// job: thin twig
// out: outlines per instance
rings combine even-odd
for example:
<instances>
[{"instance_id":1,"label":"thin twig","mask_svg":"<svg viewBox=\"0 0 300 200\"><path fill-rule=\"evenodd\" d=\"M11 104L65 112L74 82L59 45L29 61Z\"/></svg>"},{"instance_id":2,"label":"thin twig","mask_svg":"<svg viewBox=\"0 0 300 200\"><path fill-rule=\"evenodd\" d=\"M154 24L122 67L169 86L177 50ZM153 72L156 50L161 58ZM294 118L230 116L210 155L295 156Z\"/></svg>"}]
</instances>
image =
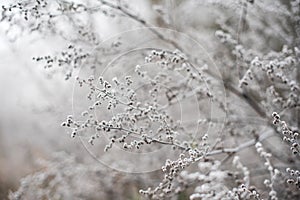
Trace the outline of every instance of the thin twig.
<instances>
[{"instance_id":1,"label":"thin twig","mask_svg":"<svg viewBox=\"0 0 300 200\"><path fill-rule=\"evenodd\" d=\"M273 131L271 130L267 132L266 132L260 136L256 139L253 139L246 142L234 148L228 148L217 150L212 151L207 153L207 156L211 156L224 153L236 153L242 150L252 146L256 144L256 143L260 141L260 142L274 135Z\"/></svg>"}]
</instances>

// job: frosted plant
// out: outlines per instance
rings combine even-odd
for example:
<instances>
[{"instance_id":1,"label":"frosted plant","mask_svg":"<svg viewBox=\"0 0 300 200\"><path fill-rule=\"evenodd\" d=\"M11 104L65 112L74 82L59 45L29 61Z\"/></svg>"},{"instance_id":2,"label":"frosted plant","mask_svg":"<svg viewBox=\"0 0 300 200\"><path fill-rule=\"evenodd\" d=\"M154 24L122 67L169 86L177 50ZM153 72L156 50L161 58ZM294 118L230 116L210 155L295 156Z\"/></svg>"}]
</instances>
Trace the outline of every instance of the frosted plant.
<instances>
[{"instance_id":1,"label":"frosted plant","mask_svg":"<svg viewBox=\"0 0 300 200\"><path fill-rule=\"evenodd\" d=\"M137 183L133 179L142 198L157 199L294 199L300 198L299 185L299 77L300 55L299 0L289 1L260 1L256 0L222 1L213 0L201 1L145 1L143 6L129 1L112 1L96 0L75 2L71 1L20 1L3 7L1 21L8 25L7 36L13 26L21 30L12 40L19 38L24 34L38 34L44 36L55 36L64 42L62 49L45 55L35 55L33 60L55 76L62 73L65 79L74 82L71 113L61 124L74 142L81 142L85 148L97 161L94 166L104 164L109 167L125 172L150 173L151 180L146 178ZM74 194L70 194L66 184L58 191L53 183L44 187L39 193L52 199L67 198L79 198ZM35 182L43 175L38 173L24 179L19 191L10 194L10 199L16 199L40 186L30 184L28 180ZM97 25L104 20L111 28L121 32L105 40L104 31ZM75 168L67 177L62 176L56 183L60 185L69 181L72 186ZM55 169L55 180L63 169ZM113 193L122 189L109 185ZM81 166L87 172L92 169ZM104 198L97 193L97 198ZM109 179L110 173L104 177ZM143 7L147 12L140 11Z\"/></svg>"}]
</instances>

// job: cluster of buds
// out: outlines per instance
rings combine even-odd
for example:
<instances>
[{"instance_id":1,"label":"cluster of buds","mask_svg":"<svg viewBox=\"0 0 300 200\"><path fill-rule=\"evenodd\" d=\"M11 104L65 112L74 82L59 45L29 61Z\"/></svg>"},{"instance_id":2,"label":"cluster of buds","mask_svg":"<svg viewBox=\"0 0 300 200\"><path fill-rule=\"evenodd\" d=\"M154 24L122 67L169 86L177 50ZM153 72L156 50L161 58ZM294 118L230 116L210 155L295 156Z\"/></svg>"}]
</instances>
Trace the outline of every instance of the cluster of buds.
<instances>
[{"instance_id":1,"label":"cluster of buds","mask_svg":"<svg viewBox=\"0 0 300 200\"><path fill-rule=\"evenodd\" d=\"M152 50L152 52L146 57L145 58L145 62L148 63L156 63L161 66L164 67L174 68L176 66L184 63L187 59L186 57L181 51L177 50L173 51L174 52L169 51L159 50Z\"/></svg>"},{"instance_id":2,"label":"cluster of buds","mask_svg":"<svg viewBox=\"0 0 300 200\"><path fill-rule=\"evenodd\" d=\"M292 184L295 185L300 191L300 171L298 170L296 170L288 168L287 167L286 172L290 175L291 179L290 177L287 181L288 184Z\"/></svg>"},{"instance_id":3,"label":"cluster of buds","mask_svg":"<svg viewBox=\"0 0 300 200\"><path fill-rule=\"evenodd\" d=\"M140 190L140 193L151 198L156 199L154 198L160 199L161 197L165 197L177 188L174 186L174 182L176 179L180 174L180 172L189 166L193 163L196 162L195 160L201 157L203 157L203 153L201 152L197 149L192 149L194 150L189 150L188 155L182 153L177 160L172 161L168 159L166 161L164 166L162 166L162 172L164 173L164 177L161 183L155 188L154 189L148 188L148 190Z\"/></svg>"},{"instance_id":4,"label":"cluster of buds","mask_svg":"<svg viewBox=\"0 0 300 200\"><path fill-rule=\"evenodd\" d=\"M155 188L154 189L148 188L148 190L140 190L140 193L151 198L156 199L161 199L162 197L166 197L169 194L173 192L179 192L181 187L176 187L175 183L177 179L178 183L178 184L182 184L184 182L182 179L181 172L189 166L194 163L198 162L203 159L204 159L207 153L209 146L207 143L208 136L205 134L200 142L202 144L199 144L200 148L185 148L183 153L180 154L178 159L173 161L168 159L162 167L162 172L164 173L164 177L161 183Z\"/></svg>"},{"instance_id":5,"label":"cluster of buds","mask_svg":"<svg viewBox=\"0 0 300 200\"><path fill-rule=\"evenodd\" d=\"M40 18L40 17L48 14L40 12L45 9L48 5L48 2L44 0L36 0L34 1L29 2L27 1L23 1L25 2L20 1L15 4L11 4L8 6L2 6L2 11L3 15L9 17L11 13L13 13L15 17L18 12L26 21L30 19L30 17L32 17L36 19ZM53 16L50 14L47 15L51 18ZM10 20L12 19L7 19Z\"/></svg>"},{"instance_id":6,"label":"cluster of buds","mask_svg":"<svg viewBox=\"0 0 300 200\"><path fill-rule=\"evenodd\" d=\"M268 170L270 175L270 179L266 179L265 178L264 183L269 189L270 187L269 198L273 200L278 200L277 193L274 188L274 185L276 180L280 174L280 171L273 166L270 160L271 154L266 152L261 143L259 142L258 141L255 145L257 153L265 160L265 162L264 164L267 169Z\"/></svg>"},{"instance_id":7,"label":"cluster of buds","mask_svg":"<svg viewBox=\"0 0 300 200\"><path fill-rule=\"evenodd\" d=\"M248 69L246 73L242 78L239 83L239 85L240 89L243 85L247 86L249 85L249 81L253 80L253 75L251 69L252 68Z\"/></svg>"},{"instance_id":8,"label":"cluster of buds","mask_svg":"<svg viewBox=\"0 0 300 200\"><path fill-rule=\"evenodd\" d=\"M221 30L217 30L215 33L216 37L223 43L226 43L233 46L237 45L238 43L232 36L232 35Z\"/></svg>"},{"instance_id":9,"label":"cluster of buds","mask_svg":"<svg viewBox=\"0 0 300 200\"><path fill-rule=\"evenodd\" d=\"M230 200L233 199L252 199L261 200L260 195L256 189L255 188L251 189L248 189L245 184L241 184L240 186L231 190L227 192L227 198L223 198L226 199Z\"/></svg>"},{"instance_id":10,"label":"cluster of buds","mask_svg":"<svg viewBox=\"0 0 300 200\"><path fill-rule=\"evenodd\" d=\"M237 156L235 156L232 162L233 162L233 165L238 169L242 171L243 175L243 182L245 186L246 187L248 188L250 184L250 172L247 167L244 166L240 160L241 159Z\"/></svg>"},{"instance_id":11,"label":"cluster of buds","mask_svg":"<svg viewBox=\"0 0 300 200\"><path fill-rule=\"evenodd\" d=\"M300 145L298 140L299 134L299 133L290 129L285 121L281 120L279 114L275 112L274 111L272 115L274 119L273 122L274 125L280 125L281 131L283 136L283 140L291 145L290 148L293 154L299 156L300 154Z\"/></svg>"},{"instance_id":12,"label":"cluster of buds","mask_svg":"<svg viewBox=\"0 0 300 200\"><path fill-rule=\"evenodd\" d=\"M33 60L37 62L43 62L44 68L47 69L54 67L62 67L62 69L65 74L65 79L67 80L72 76L73 70L74 69L79 68L84 61L89 57L89 53L84 52L82 48L77 48L73 45L69 45L67 49L67 50L61 52L54 56L47 55L45 56L33 57Z\"/></svg>"}]
</instances>

